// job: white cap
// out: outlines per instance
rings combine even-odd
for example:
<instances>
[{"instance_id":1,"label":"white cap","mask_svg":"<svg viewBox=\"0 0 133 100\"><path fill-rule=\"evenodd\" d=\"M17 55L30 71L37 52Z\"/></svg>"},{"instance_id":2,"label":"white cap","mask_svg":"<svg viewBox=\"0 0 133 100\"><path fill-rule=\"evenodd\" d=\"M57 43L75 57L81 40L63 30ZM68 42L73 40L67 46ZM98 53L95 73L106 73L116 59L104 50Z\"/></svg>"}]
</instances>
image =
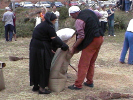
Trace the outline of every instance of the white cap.
<instances>
[{"instance_id":1,"label":"white cap","mask_svg":"<svg viewBox=\"0 0 133 100\"><path fill-rule=\"evenodd\" d=\"M100 6L95 6L96 9L100 8L98 7Z\"/></svg>"},{"instance_id":2,"label":"white cap","mask_svg":"<svg viewBox=\"0 0 133 100\"><path fill-rule=\"evenodd\" d=\"M8 7L5 7L5 10L12 10Z\"/></svg>"},{"instance_id":3,"label":"white cap","mask_svg":"<svg viewBox=\"0 0 133 100\"><path fill-rule=\"evenodd\" d=\"M71 13L75 13L81 10L80 9L78 6L71 6L69 9L69 15Z\"/></svg>"},{"instance_id":4,"label":"white cap","mask_svg":"<svg viewBox=\"0 0 133 100\"><path fill-rule=\"evenodd\" d=\"M101 3L101 7L104 7L106 5L102 4Z\"/></svg>"}]
</instances>

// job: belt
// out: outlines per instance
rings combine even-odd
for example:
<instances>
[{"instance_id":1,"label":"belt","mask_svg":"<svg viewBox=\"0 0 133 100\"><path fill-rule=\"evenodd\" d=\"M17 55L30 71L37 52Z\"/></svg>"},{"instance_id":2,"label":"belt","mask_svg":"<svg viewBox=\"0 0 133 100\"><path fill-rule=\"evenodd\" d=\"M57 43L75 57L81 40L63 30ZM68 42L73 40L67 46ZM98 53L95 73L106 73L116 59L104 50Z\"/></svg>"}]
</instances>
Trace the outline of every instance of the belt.
<instances>
[{"instance_id":1,"label":"belt","mask_svg":"<svg viewBox=\"0 0 133 100\"><path fill-rule=\"evenodd\" d=\"M133 33L132 31L126 31L129 32Z\"/></svg>"}]
</instances>

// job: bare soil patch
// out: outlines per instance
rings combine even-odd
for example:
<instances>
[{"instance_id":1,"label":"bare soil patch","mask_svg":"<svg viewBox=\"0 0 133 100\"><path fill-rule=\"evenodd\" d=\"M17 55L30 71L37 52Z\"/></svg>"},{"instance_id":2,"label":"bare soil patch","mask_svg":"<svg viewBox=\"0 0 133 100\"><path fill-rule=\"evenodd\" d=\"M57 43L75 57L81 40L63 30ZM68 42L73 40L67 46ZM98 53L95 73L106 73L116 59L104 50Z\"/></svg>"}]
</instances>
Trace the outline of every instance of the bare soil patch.
<instances>
[{"instance_id":1,"label":"bare soil patch","mask_svg":"<svg viewBox=\"0 0 133 100\"><path fill-rule=\"evenodd\" d=\"M4 68L3 69L5 80L6 89L0 91L0 100L92 100L88 98L91 97L89 96L96 98L96 100L100 100L99 95L102 91L107 91L117 93L123 93L132 94L133 92L133 66L131 65L125 64L121 64L119 63L119 59L123 43L124 33L122 33L114 37L110 37L104 36L105 40L101 48L98 58L96 62L95 72L94 81L94 88L90 88L85 86L84 85L82 90L76 91L69 90L67 87L73 84L76 78L76 72L70 67L68 67L68 74L70 77L67 81L65 90L59 93L52 92L51 94L47 95L37 95L39 94L31 91L32 87L29 86L29 60L25 59L13 62L14 61L9 61L9 56L28 57L29 57L29 48L30 38L20 38L16 39L19 41L7 42L6 43L4 39L0 39L0 45L1 43L0 50L0 61L2 61L6 63L6 67ZM71 60L71 65L73 65L77 70L78 60L79 62L80 53L76 54L75 54ZM118 100L133 100L132 98L127 99L123 98L122 98ZM69 43L73 43L72 41ZM126 59L127 61L127 56Z\"/></svg>"}]
</instances>

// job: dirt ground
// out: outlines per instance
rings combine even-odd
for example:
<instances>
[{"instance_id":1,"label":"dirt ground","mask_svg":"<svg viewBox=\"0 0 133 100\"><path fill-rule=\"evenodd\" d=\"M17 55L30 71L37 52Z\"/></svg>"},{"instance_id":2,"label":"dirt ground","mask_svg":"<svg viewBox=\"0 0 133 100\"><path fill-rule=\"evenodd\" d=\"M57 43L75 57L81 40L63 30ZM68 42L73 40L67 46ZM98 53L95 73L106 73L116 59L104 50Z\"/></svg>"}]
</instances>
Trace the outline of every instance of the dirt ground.
<instances>
[{"instance_id":1,"label":"dirt ground","mask_svg":"<svg viewBox=\"0 0 133 100\"><path fill-rule=\"evenodd\" d=\"M10 43L5 41L4 39L0 39L0 45L1 43L0 50L0 61L6 62L6 66L7 67L3 68L3 72L5 80L5 84L6 88L4 90L0 91L0 100L102 100L98 97L100 92L104 91L108 91L112 93L124 93L133 95L133 66L131 65L125 64L121 64L119 63L119 59L123 43L124 33L121 33L115 37L111 37L105 36L105 40L102 46L97 59L95 69L94 84L94 88L90 88L85 86L80 90L76 91L67 89L68 86L73 84L76 78L76 72L70 67L68 67L68 74L70 78L67 79L66 87L65 90L59 93L53 92L51 94L45 95L40 95L36 92L31 91L32 87L29 86L29 60L25 59L13 62L14 61L9 61L9 56L28 57L29 57L29 46L30 38L20 38L16 39L19 41L14 41ZM79 62L80 53L76 54L75 54L71 60L71 65L75 67L77 70L78 60ZM117 100L133 100L132 98L127 99L125 98L121 98ZM95 98L89 99L90 96ZM126 63L127 61L127 56L126 58Z\"/></svg>"}]
</instances>

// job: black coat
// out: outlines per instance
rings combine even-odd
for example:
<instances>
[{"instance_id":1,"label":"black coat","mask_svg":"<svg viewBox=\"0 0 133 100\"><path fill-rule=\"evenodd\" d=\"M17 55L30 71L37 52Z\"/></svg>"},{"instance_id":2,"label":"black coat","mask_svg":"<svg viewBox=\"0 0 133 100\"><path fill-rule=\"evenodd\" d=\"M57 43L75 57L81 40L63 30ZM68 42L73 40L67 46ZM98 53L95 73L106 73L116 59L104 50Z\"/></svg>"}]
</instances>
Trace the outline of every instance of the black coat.
<instances>
[{"instance_id":1,"label":"black coat","mask_svg":"<svg viewBox=\"0 0 133 100\"><path fill-rule=\"evenodd\" d=\"M52 24L50 24L46 21L45 21L41 23L37 26L36 27L33 32L32 38L30 44L30 55L29 53L30 57L29 65L30 79L30 85L36 85L36 84L42 87L43 88L45 88L48 84L50 68L52 59L54 54L52 52L52 42L51 37L56 37L56 33L54 28Z\"/></svg>"}]
</instances>

